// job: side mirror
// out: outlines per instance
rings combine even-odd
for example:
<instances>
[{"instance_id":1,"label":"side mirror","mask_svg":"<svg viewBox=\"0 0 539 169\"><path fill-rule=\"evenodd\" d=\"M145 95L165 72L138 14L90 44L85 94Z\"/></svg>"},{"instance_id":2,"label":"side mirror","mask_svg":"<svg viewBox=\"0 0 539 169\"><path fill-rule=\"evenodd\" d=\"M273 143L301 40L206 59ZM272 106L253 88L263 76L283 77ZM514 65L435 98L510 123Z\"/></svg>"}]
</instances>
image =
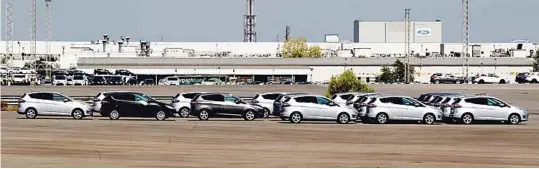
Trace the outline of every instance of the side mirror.
<instances>
[{"instance_id":1,"label":"side mirror","mask_svg":"<svg viewBox=\"0 0 539 169\"><path fill-rule=\"evenodd\" d=\"M337 105L333 102L329 102L328 105L331 106L335 106Z\"/></svg>"},{"instance_id":2,"label":"side mirror","mask_svg":"<svg viewBox=\"0 0 539 169\"><path fill-rule=\"evenodd\" d=\"M69 99L63 99L63 102L69 102Z\"/></svg>"},{"instance_id":3,"label":"side mirror","mask_svg":"<svg viewBox=\"0 0 539 169\"><path fill-rule=\"evenodd\" d=\"M422 105L415 103L417 104L414 104L415 107L420 107Z\"/></svg>"},{"instance_id":4,"label":"side mirror","mask_svg":"<svg viewBox=\"0 0 539 169\"><path fill-rule=\"evenodd\" d=\"M236 104L240 104L242 102L240 100L236 100L235 102Z\"/></svg>"},{"instance_id":5,"label":"side mirror","mask_svg":"<svg viewBox=\"0 0 539 169\"><path fill-rule=\"evenodd\" d=\"M143 101L136 101L139 103L145 106L149 105L148 104L147 102Z\"/></svg>"}]
</instances>

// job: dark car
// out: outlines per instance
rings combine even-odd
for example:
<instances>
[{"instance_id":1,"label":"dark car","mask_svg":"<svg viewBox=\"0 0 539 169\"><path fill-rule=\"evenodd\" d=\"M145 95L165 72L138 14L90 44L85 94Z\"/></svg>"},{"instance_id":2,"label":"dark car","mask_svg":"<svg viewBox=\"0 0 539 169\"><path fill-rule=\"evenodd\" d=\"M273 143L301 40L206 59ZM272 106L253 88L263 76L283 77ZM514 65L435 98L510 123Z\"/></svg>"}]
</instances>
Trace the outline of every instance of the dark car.
<instances>
[{"instance_id":1,"label":"dark car","mask_svg":"<svg viewBox=\"0 0 539 169\"><path fill-rule=\"evenodd\" d=\"M526 83L526 78L531 74L528 72L521 72L523 73L519 73L517 76L516 74L515 81L516 82L520 84L523 83Z\"/></svg>"},{"instance_id":2,"label":"dark car","mask_svg":"<svg viewBox=\"0 0 539 169\"><path fill-rule=\"evenodd\" d=\"M107 85L123 85L124 83L122 76L110 75L112 76L103 76L105 77L107 81Z\"/></svg>"},{"instance_id":3,"label":"dark car","mask_svg":"<svg viewBox=\"0 0 539 169\"><path fill-rule=\"evenodd\" d=\"M147 78L149 79L144 79L144 81L140 82L140 85L155 85L155 83L154 79L151 79Z\"/></svg>"},{"instance_id":4,"label":"dark car","mask_svg":"<svg viewBox=\"0 0 539 169\"><path fill-rule=\"evenodd\" d=\"M459 84L466 83L469 81L464 77L458 77L451 74L437 73L436 73L432 75L431 74L430 81L433 84Z\"/></svg>"},{"instance_id":5,"label":"dark car","mask_svg":"<svg viewBox=\"0 0 539 169\"><path fill-rule=\"evenodd\" d=\"M100 114L105 116L109 116L110 120L117 120L121 117L152 117L158 120L165 120L170 117L173 117L173 113L175 112L174 108L168 104L157 101L150 97L146 95L141 93L129 92L118 92L116 93L112 93L107 96L101 101L101 105Z\"/></svg>"},{"instance_id":6,"label":"dark car","mask_svg":"<svg viewBox=\"0 0 539 169\"><path fill-rule=\"evenodd\" d=\"M94 69L94 75L112 75L113 73L106 69Z\"/></svg>"},{"instance_id":7,"label":"dark car","mask_svg":"<svg viewBox=\"0 0 539 169\"><path fill-rule=\"evenodd\" d=\"M307 94L309 93L284 93L277 97L277 98L273 103L273 116L275 116L279 117L281 112L283 109L283 103L285 99L285 96L302 95Z\"/></svg>"},{"instance_id":8,"label":"dark car","mask_svg":"<svg viewBox=\"0 0 539 169\"><path fill-rule=\"evenodd\" d=\"M114 74L116 75L131 76L135 76L135 74L128 70L124 69L118 69L117 71L116 69Z\"/></svg>"},{"instance_id":9,"label":"dark car","mask_svg":"<svg viewBox=\"0 0 539 169\"><path fill-rule=\"evenodd\" d=\"M90 84L95 85L107 85L107 81L105 77L101 76L93 76L92 78L91 76Z\"/></svg>"},{"instance_id":10,"label":"dark car","mask_svg":"<svg viewBox=\"0 0 539 169\"><path fill-rule=\"evenodd\" d=\"M245 121L249 121L253 120L258 117L262 117L264 113L264 110L260 105L248 103L241 99L237 97L231 95L218 93L206 93L195 96L191 101L190 104L191 109L190 114L196 116L201 120L208 120L212 116L219 114L235 114L242 115Z\"/></svg>"}]
</instances>

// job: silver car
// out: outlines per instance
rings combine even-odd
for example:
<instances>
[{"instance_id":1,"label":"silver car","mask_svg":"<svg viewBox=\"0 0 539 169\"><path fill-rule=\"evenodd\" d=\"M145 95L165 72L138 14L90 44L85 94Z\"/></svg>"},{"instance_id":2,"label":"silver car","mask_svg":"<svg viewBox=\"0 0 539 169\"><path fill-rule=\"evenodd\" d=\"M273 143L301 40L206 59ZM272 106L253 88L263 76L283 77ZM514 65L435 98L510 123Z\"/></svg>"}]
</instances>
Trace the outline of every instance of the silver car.
<instances>
[{"instance_id":1,"label":"silver car","mask_svg":"<svg viewBox=\"0 0 539 169\"><path fill-rule=\"evenodd\" d=\"M456 121L466 124L470 124L476 121L504 121L510 124L518 124L524 121L528 121L529 117L527 110L517 106L511 105L497 98L490 96L474 96L470 97L459 98L453 103L450 115L450 117Z\"/></svg>"},{"instance_id":2,"label":"silver car","mask_svg":"<svg viewBox=\"0 0 539 169\"><path fill-rule=\"evenodd\" d=\"M358 113L355 109L350 108L346 106L342 106L327 98L323 96L315 95L299 95L297 96L287 96L283 104L284 110L280 114L281 119L288 119L292 123L299 123L305 120L336 120L339 124L344 124L348 123L357 119Z\"/></svg>"},{"instance_id":3,"label":"silver car","mask_svg":"<svg viewBox=\"0 0 539 169\"><path fill-rule=\"evenodd\" d=\"M442 120L442 113L440 109L430 106L424 104L417 100L410 97L404 96L381 96L373 98L369 103L368 102L366 116L367 116L377 123L382 124L386 123L390 120L400 120L421 121L425 124L433 124L437 121Z\"/></svg>"},{"instance_id":4,"label":"silver car","mask_svg":"<svg viewBox=\"0 0 539 169\"><path fill-rule=\"evenodd\" d=\"M71 116L75 119L81 119L86 116L92 116L92 112L90 106L87 104L82 102L76 101L60 93L52 92L34 92L30 93L26 93L19 99L18 106L18 114L24 114L28 118L35 119L38 115L47 116Z\"/></svg>"}]
</instances>

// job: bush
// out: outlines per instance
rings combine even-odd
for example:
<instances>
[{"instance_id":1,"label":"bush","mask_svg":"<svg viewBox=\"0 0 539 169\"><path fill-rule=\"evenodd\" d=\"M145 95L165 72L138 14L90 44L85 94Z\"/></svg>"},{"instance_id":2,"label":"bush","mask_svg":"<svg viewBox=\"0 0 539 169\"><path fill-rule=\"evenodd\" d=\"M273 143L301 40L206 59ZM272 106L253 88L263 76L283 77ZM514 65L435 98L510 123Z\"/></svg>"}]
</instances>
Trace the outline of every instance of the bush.
<instances>
[{"instance_id":1,"label":"bush","mask_svg":"<svg viewBox=\"0 0 539 169\"><path fill-rule=\"evenodd\" d=\"M327 97L331 97L332 95L336 93L349 92L374 92L375 90L364 83L356 77L354 73L350 70L347 70L340 75L340 76L332 78L329 83L329 85L326 94Z\"/></svg>"}]
</instances>

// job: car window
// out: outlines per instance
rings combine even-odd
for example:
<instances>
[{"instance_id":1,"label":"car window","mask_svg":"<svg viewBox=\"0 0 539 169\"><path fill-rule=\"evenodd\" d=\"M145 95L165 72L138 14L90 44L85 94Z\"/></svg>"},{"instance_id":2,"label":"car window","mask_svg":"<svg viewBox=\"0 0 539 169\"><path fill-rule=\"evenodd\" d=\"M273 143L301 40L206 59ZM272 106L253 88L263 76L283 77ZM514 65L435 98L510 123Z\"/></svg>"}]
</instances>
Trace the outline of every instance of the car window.
<instances>
[{"instance_id":1,"label":"car window","mask_svg":"<svg viewBox=\"0 0 539 169\"><path fill-rule=\"evenodd\" d=\"M28 95L30 96L30 97L35 99L48 100L53 100L53 95L50 93L33 93Z\"/></svg>"},{"instance_id":2,"label":"car window","mask_svg":"<svg viewBox=\"0 0 539 169\"><path fill-rule=\"evenodd\" d=\"M205 100L214 101L225 101L224 98L224 96L223 95L215 94L213 95L205 95L201 97Z\"/></svg>"},{"instance_id":3,"label":"car window","mask_svg":"<svg viewBox=\"0 0 539 169\"><path fill-rule=\"evenodd\" d=\"M403 106L404 105L414 105L414 102L413 101L406 98L401 98Z\"/></svg>"},{"instance_id":4,"label":"car window","mask_svg":"<svg viewBox=\"0 0 539 169\"><path fill-rule=\"evenodd\" d=\"M467 98L469 99L465 99L465 103L466 102L474 104L483 105L488 105L488 99L486 98Z\"/></svg>"},{"instance_id":5,"label":"car window","mask_svg":"<svg viewBox=\"0 0 539 169\"><path fill-rule=\"evenodd\" d=\"M377 99L378 98L371 98L369 102L366 104L371 104L375 102Z\"/></svg>"},{"instance_id":6,"label":"car window","mask_svg":"<svg viewBox=\"0 0 539 169\"><path fill-rule=\"evenodd\" d=\"M135 101L142 101L146 102L150 101L150 98L146 96L138 94L134 94L134 97Z\"/></svg>"},{"instance_id":7,"label":"car window","mask_svg":"<svg viewBox=\"0 0 539 169\"><path fill-rule=\"evenodd\" d=\"M344 100L349 100L347 99L353 96L353 94L346 94L344 95L340 95L340 98Z\"/></svg>"},{"instance_id":8,"label":"car window","mask_svg":"<svg viewBox=\"0 0 539 169\"><path fill-rule=\"evenodd\" d=\"M265 94L267 95L263 95L261 96L265 99L271 100L275 100L281 95L279 94Z\"/></svg>"},{"instance_id":9,"label":"car window","mask_svg":"<svg viewBox=\"0 0 539 169\"><path fill-rule=\"evenodd\" d=\"M333 100L338 96L336 95L334 95L330 98Z\"/></svg>"},{"instance_id":10,"label":"car window","mask_svg":"<svg viewBox=\"0 0 539 169\"><path fill-rule=\"evenodd\" d=\"M225 96L224 99L224 101L228 102L232 102L235 103L238 99L232 96Z\"/></svg>"},{"instance_id":11,"label":"car window","mask_svg":"<svg viewBox=\"0 0 539 169\"><path fill-rule=\"evenodd\" d=\"M64 96L59 94L54 93L52 94L53 98L53 101L64 101L66 99L70 100L68 98Z\"/></svg>"},{"instance_id":12,"label":"car window","mask_svg":"<svg viewBox=\"0 0 539 169\"><path fill-rule=\"evenodd\" d=\"M452 98L448 97L446 98L441 102L444 103L448 103L451 99Z\"/></svg>"},{"instance_id":13,"label":"car window","mask_svg":"<svg viewBox=\"0 0 539 169\"><path fill-rule=\"evenodd\" d=\"M197 95L201 93L189 93L187 94L183 94L183 97L188 99L192 99Z\"/></svg>"},{"instance_id":14,"label":"car window","mask_svg":"<svg viewBox=\"0 0 539 169\"><path fill-rule=\"evenodd\" d=\"M330 101L330 100L327 99L322 97L317 97L317 103L323 105L328 105Z\"/></svg>"},{"instance_id":15,"label":"car window","mask_svg":"<svg viewBox=\"0 0 539 169\"><path fill-rule=\"evenodd\" d=\"M296 102L301 103L311 103L318 104L318 101L316 97L309 96L305 96L303 97L299 97L295 98Z\"/></svg>"}]
</instances>

